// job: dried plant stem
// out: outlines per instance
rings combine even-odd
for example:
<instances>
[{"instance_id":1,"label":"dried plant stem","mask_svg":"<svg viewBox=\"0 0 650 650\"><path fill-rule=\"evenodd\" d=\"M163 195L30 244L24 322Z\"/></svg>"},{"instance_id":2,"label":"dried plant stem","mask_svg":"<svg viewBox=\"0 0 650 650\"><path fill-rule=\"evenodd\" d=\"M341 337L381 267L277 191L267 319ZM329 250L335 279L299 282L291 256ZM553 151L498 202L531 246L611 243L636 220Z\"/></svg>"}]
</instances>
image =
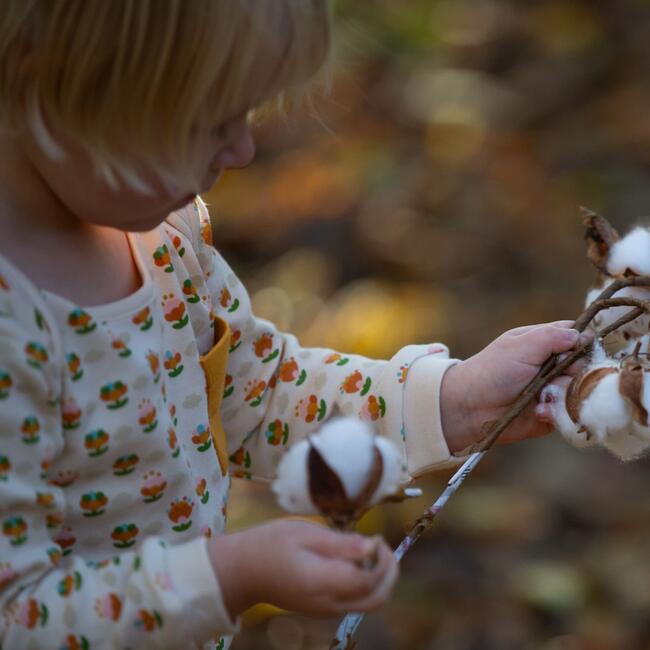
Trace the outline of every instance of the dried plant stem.
<instances>
[{"instance_id":1,"label":"dried plant stem","mask_svg":"<svg viewBox=\"0 0 650 650\"><path fill-rule=\"evenodd\" d=\"M535 377L522 391L512 405L499 419L484 425L485 437L473 448L469 457L452 477L438 499L416 520L399 546L395 549L394 554L399 561L418 539L432 524L435 517L504 431L537 397L540 391L551 381L562 374L575 362L591 352L592 342L587 342L559 360L557 355L553 355L543 364ZM582 333L600 311L614 307L633 307L628 312L598 333L601 339L645 313L650 315L650 301L642 300L632 297L611 297L625 287L650 286L650 276L635 276L630 278L614 280L587 308L575 321L574 328ZM351 650L355 647L354 634L363 618L363 614L353 613L347 615L342 621L330 646L330 650Z\"/></svg>"}]
</instances>

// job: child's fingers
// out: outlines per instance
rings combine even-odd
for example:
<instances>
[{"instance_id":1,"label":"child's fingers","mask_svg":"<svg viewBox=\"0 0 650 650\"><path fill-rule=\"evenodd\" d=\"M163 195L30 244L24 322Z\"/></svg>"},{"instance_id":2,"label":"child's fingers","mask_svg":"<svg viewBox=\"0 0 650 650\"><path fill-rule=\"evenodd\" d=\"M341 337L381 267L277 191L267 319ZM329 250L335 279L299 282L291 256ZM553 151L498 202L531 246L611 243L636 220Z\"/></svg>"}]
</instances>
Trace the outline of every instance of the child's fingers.
<instances>
[{"instance_id":1,"label":"child's fingers","mask_svg":"<svg viewBox=\"0 0 650 650\"><path fill-rule=\"evenodd\" d=\"M559 354L567 351L574 347L580 339L579 333L573 329L556 327L552 325L544 325L533 329L521 336L512 339L512 343L515 347L514 356L521 362L533 365L540 365L552 354Z\"/></svg>"},{"instance_id":2,"label":"child's fingers","mask_svg":"<svg viewBox=\"0 0 650 650\"><path fill-rule=\"evenodd\" d=\"M365 537L359 534L347 533L342 533L319 527L313 536L309 537L305 542L305 547L314 552L326 557L337 558L350 561L360 560L372 552L378 543L376 539Z\"/></svg>"},{"instance_id":3,"label":"child's fingers","mask_svg":"<svg viewBox=\"0 0 650 650\"><path fill-rule=\"evenodd\" d=\"M548 326L552 326L565 329L569 329L573 327L575 321L569 320L561 320L542 324L537 324L517 327L507 331L505 335L514 336L520 336L527 333L532 330L541 327Z\"/></svg>"}]
</instances>

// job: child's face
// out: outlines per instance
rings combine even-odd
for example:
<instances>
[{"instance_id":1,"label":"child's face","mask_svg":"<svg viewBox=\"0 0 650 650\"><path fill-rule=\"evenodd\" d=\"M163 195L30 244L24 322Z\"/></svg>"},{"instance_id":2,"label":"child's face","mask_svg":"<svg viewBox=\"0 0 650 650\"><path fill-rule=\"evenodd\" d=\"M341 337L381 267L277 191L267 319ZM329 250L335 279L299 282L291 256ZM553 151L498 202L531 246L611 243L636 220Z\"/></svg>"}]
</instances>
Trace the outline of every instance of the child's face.
<instances>
[{"instance_id":1,"label":"child's face","mask_svg":"<svg viewBox=\"0 0 650 650\"><path fill-rule=\"evenodd\" d=\"M25 146L28 157L41 177L58 199L73 215L86 222L127 231L147 231L153 229L167 217L169 213L185 205L193 199L195 195L190 188L170 191L153 171L141 166L136 168L139 177L152 191L146 194L137 191L121 180L119 189L114 190L95 171L90 157L77 142L54 132L55 139L67 153L63 161L53 161L31 140ZM209 190L225 169L246 167L252 160L256 151L246 115L242 114L207 133L198 134L193 157L202 178L200 193Z\"/></svg>"}]
</instances>

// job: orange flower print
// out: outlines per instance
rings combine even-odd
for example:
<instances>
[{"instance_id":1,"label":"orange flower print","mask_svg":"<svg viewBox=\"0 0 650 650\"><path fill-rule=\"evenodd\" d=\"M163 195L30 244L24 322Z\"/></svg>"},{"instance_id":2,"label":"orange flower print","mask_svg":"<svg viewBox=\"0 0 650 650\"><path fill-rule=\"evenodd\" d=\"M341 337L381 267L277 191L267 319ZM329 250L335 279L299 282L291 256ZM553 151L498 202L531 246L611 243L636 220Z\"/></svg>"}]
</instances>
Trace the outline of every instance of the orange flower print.
<instances>
[{"instance_id":1,"label":"orange flower print","mask_svg":"<svg viewBox=\"0 0 650 650\"><path fill-rule=\"evenodd\" d=\"M135 624L136 626L141 628L148 632L152 631L163 626L163 621L161 616L157 611L153 610L149 611L149 610L142 609L138 612Z\"/></svg>"},{"instance_id":2,"label":"orange flower print","mask_svg":"<svg viewBox=\"0 0 650 650\"><path fill-rule=\"evenodd\" d=\"M40 424L38 420L35 416L27 416L23 421L21 426L22 440L26 445L38 443L40 438L38 434L40 430Z\"/></svg>"},{"instance_id":3,"label":"orange flower print","mask_svg":"<svg viewBox=\"0 0 650 650\"><path fill-rule=\"evenodd\" d=\"M148 471L144 476L140 491L145 503L152 503L160 499L163 495L167 485L167 481L163 477L159 471Z\"/></svg>"},{"instance_id":4,"label":"orange flower print","mask_svg":"<svg viewBox=\"0 0 650 650\"><path fill-rule=\"evenodd\" d=\"M176 415L176 407L174 403L170 403L168 407L168 411L172 422L175 427L178 423L178 419Z\"/></svg>"},{"instance_id":5,"label":"orange flower print","mask_svg":"<svg viewBox=\"0 0 650 650\"><path fill-rule=\"evenodd\" d=\"M249 453L242 445L231 455L229 459L233 464L243 466L248 469L251 465L251 458Z\"/></svg>"},{"instance_id":6,"label":"orange flower print","mask_svg":"<svg viewBox=\"0 0 650 650\"><path fill-rule=\"evenodd\" d=\"M310 423L316 420L320 422L326 416L327 410L327 404L325 400L319 398L313 394L306 399L300 400L295 409L295 415L308 423Z\"/></svg>"},{"instance_id":7,"label":"orange flower print","mask_svg":"<svg viewBox=\"0 0 650 650\"><path fill-rule=\"evenodd\" d=\"M172 457L177 458L180 453L180 448L178 444L177 436L174 429L170 427L168 430L168 444L172 452Z\"/></svg>"},{"instance_id":8,"label":"orange flower print","mask_svg":"<svg viewBox=\"0 0 650 650\"><path fill-rule=\"evenodd\" d=\"M253 348L256 356L261 359L264 364L276 358L279 354L279 348L273 349L273 334L265 333L260 335L253 344Z\"/></svg>"},{"instance_id":9,"label":"orange flower print","mask_svg":"<svg viewBox=\"0 0 650 650\"><path fill-rule=\"evenodd\" d=\"M112 466L114 475L117 476L125 476L132 473L139 462L139 457L135 454L127 454L116 459Z\"/></svg>"},{"instance_id":10,"label":"orange flower print","mask_svg":"<svg viewBox=\"0 0 650 650\"><path fill-rule=\"evenodd\" d=\"M162 305L165 319L168 322L172 323L172 327L175 329L181 329L187 325L189 321L189 317L186 313L186 309L185 304L172 293L163 295Z\"/></svg>"},{"instance_id":11,"label":"orange flower print","mask_svg":"<svg viewBox=\"0 0 650 650\"><path fill-rule=\"evenodd\" d=\"M229 290L224 286L219 295L219 301L220 305L230 313L235 312L238 308L240 304L239 300L236 297L234 300Z\"/></svg>"},{"instance_id":12,"label":"orange flower print","mask_svg":"<svg viewBox=\"0 0 650 650\"><path fill-rule=\"evenodd\" d=\"M100 618L115 621L119 620L122 610L122 601L118 595L114 593L107 593L103 598L98 598L95 602L95 610Z\"/></svg>"},{"instance_id":13,"label":"orange flower print","mask_svg":"<svg viewBox=\"0 0 650 650\"><path fill-rule=\"evenodd\" d=\"M212 232L210 222L206 220L202 222L201 227L201 236L202 240L205 244L212 245Z\"/></svg>"},{"instance_id":14,"label":"orange flower print","mask_svg":"<svg viewBox=\"0 0 650 650\"><path fill-rule=\"evenodd\" d=\"M128 347L126 343L122 338L118 337L114 337L112 340L111 347L118 351L118 355L122 358L125 358L131 356L132 352Z\"/></svg>"},{"instance_id":15,"label":"orange flower print","mask_svg":"<svg viewBox=\"0 0 650 650\"><path fill-rule=\"evenodd\" d=\"M78 308L70 312L68 316L68 325L74 329L77 334L86 334L95 330L97 325L89 314L82 309Z\"/></svg>"},{"instance_id":16,"label":"orange flower print","mask_svg":"<svg viewBox=\"0 0 650 650\"><path fill-rule=\"evenodd\" d=\"M4 520L2 526L2 532L5 537L9 538L9 541L12 546L21 546L27 539L27 534L28 526L24 519L20 516L13 516Z\"/></svg>"},{"instance_id":17,"label":"orange flower print","mask_svg":"<svg viewBox=\"0 0 650 650\"><path fill-rule=\"evenodd\" d=\"M229 397L234 391L234 386L232 382L232 376L227 373L225 377L224 388L223 399Z\"/></svg>"},{"instance_id":18,"label":"orange flower print","mask_svg":"<svg viewBox=\"0 0 650 650\"><path fill-rule=\"evenodd\" d=\"M153 254L153 259L156 266L164 268L165 272L169 273L173 272L174 268L171 262L169 251L166 245L162 245L161 247L157 248Z\"/></svg>"},{"instance_id":19,"label":"orange flower print","mask_svg":"<svg viewBox=\"0 0 650 650\"><path fill-rule=\"evenodd\" d=\"M88 453L89 457L94 458L103 455L108 449L108 442L110 438L110 435L102 429L98 429L87 433L84 439L84 445Z\"/></svg>"},{"instance_id":20,"label":"orange flower print","mask_svg":"<svg viewBox=\"0 0 650 650\"><path fill-rule=\"evenodd\" d=\"M285 445L287 444L289 433L289 426L278 419L269 424L265 435L268 443L275 446L280 444Z\"/></svg>"},{"instance_id":21,"label":"orange flower print","mask_svg":"<svg viewBox=\"0 0 650 650\"><path fill-rule=\"evenodd\" d=\"M81 410L78 406L76 401L73 397L69 397L63 402L61 410L62 425L65 430L72 430L78 428L80 423L80 419L82 414Z\"/></svg>"},{"instance_id":22,"label":"orange flower print","mask_svg":"<svg viewBox=\"0 0 650 650\"><path fill-rule=\"evenodd\" d=\"M49 547L46 552L51 564L56 567L58 566L61 560L62 556L61 550L57 547ZM62 554L65 555L65 553Z\"/></svg>"},{"instance_id":23,"label":"orange flower print","mask_svg":"<svg viewBox=\"0 0 650 650\"><path fill-rule=\"evenodd\" d=\"M0 590L15 580L19 575L11 566L8 562L0 562Z\"/></svg>"},{"instance_id":24,"label":"orange flower print","mask_svg":"<svg viewBox=\"0 0 650 650\"><path fill-rule=\"evenodd\" d=\"M55 498L53 493L48 492L44 492L36 491L36 503L41 507L47 509L54 507L55 503Z\"/></svg>"},{"instance_id":25,"label":"orange flower print","mask_svg":"<svg viewBox=\"0 0 650 650\"><path fill-rule=\"evenodd\" d=\"M386 406L384 398L380 396L370 395L364 404L359 414L362 420L376 420L384 417L386 410Z\"/></svg>"},{"instance_id":26,"label":"orange flower print","mask_svg":"<svg viewBox=\"0 0 650 650\"><path fill-rule=\"evenodd\" d=\"M63 579L58 582L57 591L61 597L67 597L75 591L80 591L82 587L83 581L82 575L77 570L74 573L65 575Z\"/></svg>"},{"instance_id":27,"label":"orange flower print","mask_svg":"<svg viewBox=\"0 0 650 650\"><path fill-rule=\"evenodd\" d=\"M27 358L27 363L31 366L37 369L42 368L42 364L47 362L49 357L46 348L38 342L31 341L26 344L25 351Z\"/></svg>"},{"instance_id":28,"label":"orange flower print","mask_svg":"<svg viewBox=\"0 0 650 650\"><path fill-rule=\"evenodd\" d=\"M296 382L296 386L302 385L306 379L307 375L306 370L300 370L298 364L294 358L290 357L281 364L278 370L278 376L281 381L288 383Z\"/></svg>"},{"instance_id":29,"label":"orange flower print","mask_svg":"<svg viewBox=\"0 0 650 650\"><path fill-rule=\"evenodd\" d=\"M409 368L409 364L405 364L401 366L397 374L398 378L398 383L403 384L404 384L407 378Z\"/></svg>"},{"instance_id":30,"label":"orange flower print","mask_svg":"<svg viewBox=\"0 0 650 650\"><path fill-rule=\"evenodd\" d=\"M147 331L152 327L153 323L153 318L149 307L145 307L134 315L132 319L132 323L139 326L140 331Z\"/></svg>"},{"instance_id":31,"label":"orange flower print","mask_svg":"<svg viewBox=\"0 0 650 650\"><path fill-rule=\"evenodd\" d=\"M234 329L231 334L229 353L233 352L240 347L241 343L242 343L241 338L241 331L237 329Z\"/></svg>"},{"instance_id":32,"label":"orange flower print","mask_svg":"<svg viewBox=\"0 0 650 650\"><path fill-rule=\"evenodd\" d=\"M182 240L178 235L174 234L168 232L168 234L172 240L172 243L177 252L180 258L184 256L185 250L182 244Z\"/></svg>"},{"instance_id":33,"label":"orange flower print","mask_svg":"<svg viewBox=\"0 0 650 650\"><path fill-rule=\"evenodd\" d=\"M16 614L16 619L17 623L29 629L34 629L38 624L42 627L46 625L49 615L48 609L45 604L30 597L27 601L19 605Z\"/></svg>"},{"instance_id":34,"label":"orange flower print","mask_svg":"<svg viewBox=\"0 0 650 650\"><path fill-rule=\"evenodd\" d=\"M176 351L167 350L165 353L164 368L168 371L168 375L170 378L174 378L181 374L184 368L183 364L181 363L182 357L180 353Z\"/></svg>"},{"instance_id":35,"label":"orange flower print","mask_svg":"<svg viewBox=\"0 0 650 650\"><path fill-rule=\"evenodd\" d=\"M108 503L108 499L102 491L90 491L90 492L83 494L80 500L80 506L83 511L83 516L88 517L93 517L101 515L105 512L105 507Z\"/></svg>"},{"instance_id":36,"label":"orange flower print","mask_svg":"<svg viewBox=\"0 0 650 650\"><path fill-rule=\"evenodd\" d=\"M72 381L78 381L83 375L83 370L81 367L81 361L79 357L74 353L70 353L66 355L66 361L69 373L70 373Z\"/></svg>"},{"instance_id":37,"label":"orange flower print","mask_svg":"<svg viewBox=\"0 0 650 650\"><path fill-rule=\"evenodd\" d=\"M66 487L72 484L78 477L78 473L73 470L59 470L54 477L49 480L49 483L58 487Z\"/></svg>"},{"instance_id":38,"label":"orange flower print","mask_svg":"<svg viewBox=\"0 0 650 650\"><path fill-rule=\"evenodd\" d=\"M8 474L11 469L11 464L10 459L6 455L0 454L0 481L6 481L8 477Z\"/></svg>"},{"instance_id":39,"label":"orange flower print","mask_svg":"<svg viewBox=\"0 0 650 650\"><path fill-rule=\"evenodd\" d=\"M211 447L212 441L210 429L207 425L199 424L194 430L191 438L193 443L196 445L199 452L205 452Z\"/></svg>"},{"instance_id":40,"label":"orange flower print","mask_svg":"<svg viewBox=\"0 0 650 650\"><path fill-rule=\"evenodd\" d=\"M338 366L343 366L349 362L349 357L344 357L338 353L330 353L324 360L324 364L334 364L334 363Z\"/></svg>"},{"instance_id":41,"label":"orange flower print","mask_svg":"<svg viewBox=\"0 0 650 650\"><path fill-rule=\"evenodd\" d=\"M5 399L9 397L9 390L12 386L13 383L10 374L5 371L0 370L0 399Z\"/></svg>"},{"instance_id":42,"label":"orange flower print","mask_svg":"<svg viewBox=\"0 0 650 650\"><path fill-rule=\"evenodd\" d=\"M197 480L195 491L197 497L199 497L202 504L206 504L209 499L209 491L205 488L207 488L207 482L205 478L201 478Z\"/></svg>"},{"instance_id":43,"label":"orange flower print","mask_svg":"<svg viewBox=\"0 0 650 650\"><path fill-rule=\"evenodd\" d=\"M154 351L149 350L146 356L152 374L154 378L154 383L158 383L160 376L159 370L160 366L160 360L158 355Z\"/></svg>"},{"instance_id":44,"label":"orange flower print","mask_svg":"<svg viewBox=\"0 0 650 650\"><path fill-rule=\"evenodd\" d=\"M90 650L90 645L86 637L82 636L67 635L59 647L59 650Z\"/></svg>"},{"instance_id":45,"label":"orange flower print","mask_svg":"<svg viewBox=\"0 0 650 650\"><path fill-rule=\"evenodd\" d=\"M173 524L172 529L177 532L182 532L188 530L192 524L191 516L193 511L194 506L193 502L186 497L181 498L183 499L175 499L170 505L168 512L168 517Z\"/></svg>"},{"instance_id":46,"label":"orange flower print","mask_svg":"<svg viewBox=\"0 0 650 650\"><path fill-rule=\"evenodd\" d=\"M183 283L182 289L183 293L186 297L187 302L193 304L200 302L200 297L199 297L195 286L190 278L187 278Z\"/></svg>"},{"instance_id":47,"label":"orange flower print","mask_svg":"<svg viewBox=\"0 0 650 650\"><path fill-rule=\"evenodd\" d=\"M62 526L53 536L53 540L62 550L64 556L69 555L71 552L76 540L70 528L66 526Z\"/></svg>"},{"instance_id":48,"label":"orange flower print","mask_svg":"<svg viewBox=\"0 0 650 650\"><path fill-rule=\"evenodd\" d=\"M105 402L108 409L113 410L123 407L128 401L128 397L124 397L128 391L128 386L121 381L118 380L104 385L100 390L100 399Z\"/></svg>"},{"instance_id":49,"label":"orange flower print","mask_svg":"<svg viewBox=\"0 0 650 650\"><path fill-rule=\"evenodd\" d=\"M63 516L61 512L57 512L46 515L46 527L51 530L56 530L62 525L63 521Z\"/></svg>"},{"instance_id":50,"label":"orange flower print","mask_svg":"<svg viewBox=\"0 0 650 650\"><path fill-rule=\"evenodd\" d=\"M358 369L345 378L339 388L340 394L352 394L360 391L360 395L363 396L369 392L372 382L369 376L366 378L365 382L362 374Z\"/></svg>"},{"instance_id":51,"label":"orange flower print","mask_svg":"<svg viewBox=\"0 0 650 650\"><path fill-rule=\"evenodd\" d=\"M113 546L119 549L125 549L134 545L137 536L140 531L134 523L128 523L116 526L111 533L111 537L113 540Z\"/></svg>"},{"instance_id":52,"label":"orange flower print","mask_svg":"<svg viewBox=\"0 0 650 650\"><path fill-rule=\"evenodd\" d=\"M246 383L244 400L252 407L259 406L265 393L266 383L262 380L252 380Z\"/></svg>"},{"instance_id":53,"label":"orange flower print","mask_svg":"<svg viewBox=\"0 0 650 650\"><path fill-rule=\"evenodd\" d=\"M143 433L149 433L155 429L157 425L156 414L156 409L149 399L144 399L139 403L138 422L143 428Z\"/></svg>"}]
</instances>

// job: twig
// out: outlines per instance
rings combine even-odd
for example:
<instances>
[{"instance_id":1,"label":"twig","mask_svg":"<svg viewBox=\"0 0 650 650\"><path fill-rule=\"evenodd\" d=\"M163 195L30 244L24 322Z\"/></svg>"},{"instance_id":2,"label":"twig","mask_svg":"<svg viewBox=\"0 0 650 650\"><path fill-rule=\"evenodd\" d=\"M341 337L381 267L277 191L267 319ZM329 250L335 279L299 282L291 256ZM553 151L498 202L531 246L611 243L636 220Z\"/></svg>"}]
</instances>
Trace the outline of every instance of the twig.
<instances>
[{"instance_id":1,"label":"twig","mask_svg":"<svg viewBox=\"0 0 650 650\"><path fill-rule=\"evenodd\" d=\"M393 552L399 562L404 555L433 523L435 517L504 431L536 398L545 385L566 371L571 365L591 351L593 343L589 342L580 346L559 361L557 355L552 355L541 367L537 374L523 390L507 411L498 419L485 425L486 435L475 447L469 457L452 477L438 499L417 519L400 544ZM636 276L628 278L615 280L599 295L575 321L574 328L582 333L600 311L614 307L634 307L597 334L601 339L645 313L650 314L650 302L632 297L613 298L612 296L623 288L637 286L650 286L650 276ZM363 618L362 613L350 613L343 619L330 646L330 650L351 650L355 647L354 635Z\"/></svg>"}]
</instances>

